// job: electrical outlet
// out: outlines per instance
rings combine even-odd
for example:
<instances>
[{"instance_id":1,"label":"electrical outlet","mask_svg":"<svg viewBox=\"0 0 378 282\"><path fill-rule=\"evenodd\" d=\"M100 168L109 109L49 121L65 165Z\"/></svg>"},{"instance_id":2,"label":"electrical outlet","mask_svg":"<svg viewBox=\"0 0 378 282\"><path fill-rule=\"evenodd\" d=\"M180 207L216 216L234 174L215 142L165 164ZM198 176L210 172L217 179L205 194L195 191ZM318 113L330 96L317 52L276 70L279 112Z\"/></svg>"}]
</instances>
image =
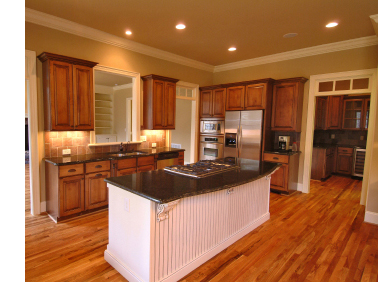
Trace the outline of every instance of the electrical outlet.
<instances>
[{"instance_id":1,"label":"electrical outlet","mask_svg":"<svg viewBox=\"0 0 378 282\"><path fill-rule=\"evenodd\" d=\"M63 149L62 151L62 155L70 155L71 153L71 149Z\"/></svg>"},{"instance_id":2,"label":"electrical outlet","mask_svg":"<svg viewBox=\"0 0 378 282\"><path fill-rule=\"evenodd\" d=\"M156 143L152 143L152 148L156 148Z\"/></svg>"},{"instance_id":3,"label":"electrical outlet","mask_svg":"<svg viewBox=\"0 0 378 282\"><path fill-rule=\"evenodd\" d=\"M124 201L124 209L126 212L130 212L130 203L129 198L125 198Z\"/></svg>"},{"instance_id":4,"label":"electrical outlet","mask_svg":"<svg viewBox=\"0 0 378 282\"><path fill-rule=\"evenodd\" d=\"M335 139L335 134L331 134L331 139Z\"/></svg>"},{"instance_id":5,"label":"electrical outlet","mask_svg":"<svg viewBox=\"0 0 378 282\"><path fill-rule=\"evenodd\" d=\"M140 136L141 141L146 141L146 136Z\"/></svg>"}]
</instances>

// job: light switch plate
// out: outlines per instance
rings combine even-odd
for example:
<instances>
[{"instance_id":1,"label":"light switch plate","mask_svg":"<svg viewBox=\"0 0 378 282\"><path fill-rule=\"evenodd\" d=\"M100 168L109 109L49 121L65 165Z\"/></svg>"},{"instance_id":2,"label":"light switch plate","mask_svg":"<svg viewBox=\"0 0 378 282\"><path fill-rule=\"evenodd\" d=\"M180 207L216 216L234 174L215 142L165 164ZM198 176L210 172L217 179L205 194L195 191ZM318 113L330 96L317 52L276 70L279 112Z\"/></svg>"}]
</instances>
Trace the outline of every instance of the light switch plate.
<instances>
[{"instance_id":1,"label":"light switch plate","mask_svg":"<svg viewBox=\"0 0 378 282\"><path fill-rule=\"evenodd\" d=\"M331 134L331 139L335 139L335 134Z\"/></svg>"},{"instance_id":2,"label":"light switch plate","mask_svg":"<svg viewBox=\"0 0 378 282\"><path fill-rule=\"evenodd\" d=\"M156 148L156 143L152 143L152 148Z\"/></svg>"},{"instance_id":3,"label":"light switch plate","mask_svg":"<svg viewBox=\"0 0 378 282\"><path fill-rule=\"evenodd\" d=\"M63 149L62 151L62 155L70 155L71 153L71 149Z\"/></svg>"}]
</instances>

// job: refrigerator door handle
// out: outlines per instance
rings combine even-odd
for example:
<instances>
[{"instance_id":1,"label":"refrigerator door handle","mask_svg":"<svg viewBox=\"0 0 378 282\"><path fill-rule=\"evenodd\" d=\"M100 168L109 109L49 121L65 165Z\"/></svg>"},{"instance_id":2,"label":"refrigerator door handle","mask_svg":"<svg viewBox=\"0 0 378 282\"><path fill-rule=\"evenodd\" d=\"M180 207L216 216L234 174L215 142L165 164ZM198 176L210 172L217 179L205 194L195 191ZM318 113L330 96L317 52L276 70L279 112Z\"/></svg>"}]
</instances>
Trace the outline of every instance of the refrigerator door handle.
<instances>
[{"instance_id":1,"label":"refrigerator door handle","mask_svg":"<svg viewBox=\"0 0 378 282\"><path fill-rule=\"evenodd\" d=\"M237 128L236 139L236 158L239 158L239 144L240 146L239 139L240 130L240 126L239 124Z\"/></svg>"},{"instance_id":2,"label":"refrigerator door handle","mask_svg":"<svg viewBox=\"0 0 378 282\"><path fill-rule=\"evenodd\" d=\"M238 158L240 157L242 148L242 125L240 125L239 130L240 134L239 141Z\"/></svg>"}]
</instances>

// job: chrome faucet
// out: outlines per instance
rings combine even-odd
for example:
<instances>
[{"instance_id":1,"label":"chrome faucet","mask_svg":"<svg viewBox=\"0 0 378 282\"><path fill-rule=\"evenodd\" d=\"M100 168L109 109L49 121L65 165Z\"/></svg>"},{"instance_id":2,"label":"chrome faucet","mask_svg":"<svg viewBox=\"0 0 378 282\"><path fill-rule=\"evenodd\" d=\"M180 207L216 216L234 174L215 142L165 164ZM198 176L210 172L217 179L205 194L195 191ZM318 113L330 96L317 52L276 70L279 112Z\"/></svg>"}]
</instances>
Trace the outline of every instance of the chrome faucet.
<instances>
[{"instance_id":1,"label":"chrome faucet","mask_svg":"<svg viewBox=\"0 0 378 282\"><path fill-rule=\"evenodd\" d=\"M121 142L119 150L122 151L123 151L123 143Z\"/></svg>"}]
</instances>

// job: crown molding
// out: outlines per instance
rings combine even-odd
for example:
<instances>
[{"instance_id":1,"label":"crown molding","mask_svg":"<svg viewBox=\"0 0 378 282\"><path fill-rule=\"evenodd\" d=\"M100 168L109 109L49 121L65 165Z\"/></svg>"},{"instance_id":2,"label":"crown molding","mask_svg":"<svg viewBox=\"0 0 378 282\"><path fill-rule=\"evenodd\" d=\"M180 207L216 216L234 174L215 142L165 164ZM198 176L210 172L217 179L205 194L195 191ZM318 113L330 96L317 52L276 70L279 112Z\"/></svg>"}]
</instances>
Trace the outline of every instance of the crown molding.
<instances>
[{"instance_id":1,"label":"crown molding","mask_svg":"<svg viewBox=\"0 0 378 282\"><path fill-rule=\"evenodd\" d=\"M181 56L155 48L129 40L95 29L67 20L28 8L25 8L25 21L72 34L90 39L111 45L135 52L183 65L211 72L214 70L214 66L207 64Z\"/></svg>"},{"instance_id":2,"label":"crown molding","mask_svg":"<svg viewBox=\"0 0 378 282\"><path fill-rule=\"evenodd\" d=\"M373 36L363 37L355 39L347 40L334 43L325 44L301 49L265 56L252 59L240 61L232 63L215 66L214 72L219 72L260 65L272 63L305 57L346 50L371 46L378 45L378 37L374 35Z\"/></svg>"}]
</instances>

